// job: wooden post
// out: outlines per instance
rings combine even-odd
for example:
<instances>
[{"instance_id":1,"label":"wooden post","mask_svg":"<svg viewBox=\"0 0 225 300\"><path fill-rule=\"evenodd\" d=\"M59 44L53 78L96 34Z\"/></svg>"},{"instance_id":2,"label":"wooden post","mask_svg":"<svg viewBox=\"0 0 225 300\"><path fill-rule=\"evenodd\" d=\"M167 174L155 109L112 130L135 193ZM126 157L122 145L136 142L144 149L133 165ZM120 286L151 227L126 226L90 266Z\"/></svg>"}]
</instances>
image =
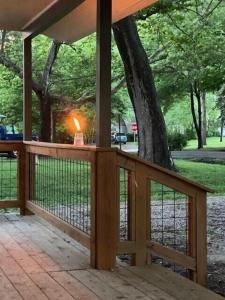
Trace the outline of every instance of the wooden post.
<instances>
[{"instance_id":1,"label":"wooden post","mask_svg":"<svg viewBox=\"0 0 225 300\"><path fill-rule=\"evenodd\" d=\"M207 286L207 201L206 192L198 192L196 196L196 247L197 245L196 254L196 259L197 275L196 282L204 286Z\"/></svg>"},{"instance_id":2,"label":"wooden post","mask_svg":"<svg viewBox=\"0 0 225 300\"><path fill-rule=\"evenodd\" d=\"M135 264L138 266L143 266L147 264L147 239L148 235L147 230L149 224L147 224L147 220L149 220L148 216L147 215L148 211L147 206L148 208L148 194L149 196L148 189L148 181L146 175L146 170L144 166L137 164L136 167L136 185L137 183L136 192L136 253Z\"/></svg>"},{"instance_id":3,"label":"wooden post","mask_svg":"<svg viewBox=\"0 0 225 300\"><path fill-rule=\"evenodd\" d=\"M128 171L128 213L128 240L131 241L135 241L136 237L136 212L135 185L135 172L133 171ZM132 254L131 265L135 265L136 260L136 256ZM118 211L119 213L119 208Z\"/></svg>"},{"instance_id":4,"label":"wooden post","mask_svg":"<svg viewBox=\"0 0 225 300\"><path fill-rule=\"evenodd\" d=\"M96 192L95 200L96 198L95 209L95 233L94 231L95 239L95 244L94 257L92 254L92 267L99 269L110 270L115 267L116 259L116 251L118 239L118 234L117 230L118 221L117 188L117 180L118 176L116 162L116 151L103 151L96 153L96 172L95 179L96 187L95 194Z\"/></svg>"},{"instance_id":5,"label":"wooden post","mask_svg":"<svg viewBox=\"0 0 225 300\"><path fill-rule=\"evenodd\" d=\"M97 69L96 80L97 78L96 87L96 117L97 121L96 136L96 147L111 147L111 34L112 12L112 0L97 0Z\"/></svg>"},{"instance_id":6,"label":"wooden post","mask_svg":"<svg viewBox=\"0 0 225 300\"><path fill-rule=\"evenodd\" d=\"M27 141L33 140L32 139L32 39L30 38L25 38L23 41L23 54L24 64L23 73L24 91L23 112L23 139Z\"/></svg>"},{"instance_id":7,"label":"wooden post","mask_svg":"<svg viewBox=\"0 0 225 300\"><path fill-rule=\"evenodd\" d=\"M188 199L188 241L189 247L187 255L192 257L195 258L196 258L197 253L197 243L196 245L197 239L196 220L196 198L189 196ZM197 280L197 266L195 271L191 271L190 278L192 280L196 282Z\"/></svg>"}]
</instances>

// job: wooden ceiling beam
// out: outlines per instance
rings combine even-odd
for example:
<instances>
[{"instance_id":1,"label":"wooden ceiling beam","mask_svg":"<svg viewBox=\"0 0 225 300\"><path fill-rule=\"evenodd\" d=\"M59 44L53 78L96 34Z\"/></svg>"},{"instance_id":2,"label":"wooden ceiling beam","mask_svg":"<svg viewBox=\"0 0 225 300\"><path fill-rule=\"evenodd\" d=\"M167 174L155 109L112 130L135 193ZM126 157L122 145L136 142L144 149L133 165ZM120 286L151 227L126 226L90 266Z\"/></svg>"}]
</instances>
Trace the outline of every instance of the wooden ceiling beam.
<instances>
[{"instance_id":1,"label":"wooden ceiling beam","mask_svg":"<svg viewBox=\"0 0 225 300\"><path fill-rule=\"evenodd\" d=\"M55 0L43 10L39 13L26 24L23 26L22 31L25 32L23 36L25 40L25 38L33 38L47 29L56 23L64 17L81 4L85 0Z\"/></svg>"}]
</instances>

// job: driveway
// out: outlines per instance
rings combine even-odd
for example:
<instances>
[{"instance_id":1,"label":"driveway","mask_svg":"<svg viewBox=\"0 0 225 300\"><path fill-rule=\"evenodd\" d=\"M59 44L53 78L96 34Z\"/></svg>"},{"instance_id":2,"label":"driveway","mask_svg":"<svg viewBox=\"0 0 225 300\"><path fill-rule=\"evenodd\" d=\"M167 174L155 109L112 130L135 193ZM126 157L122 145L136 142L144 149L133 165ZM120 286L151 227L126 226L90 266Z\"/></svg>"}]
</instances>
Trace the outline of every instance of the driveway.
<instances>
[{"instance_id":1,"label":"driveway","mask_svg":"<svg viewBox=\"0 0 225 300\"><path fill-rule=\"evenodd\" d=\"M172 157L175 159L185 159L200 158L204 158L221 159L225 159L225 152L219 151L213 151L197 150L193 151L191 150L187 150L185 151L172 151Z\"/></svg>"}]
</instances>

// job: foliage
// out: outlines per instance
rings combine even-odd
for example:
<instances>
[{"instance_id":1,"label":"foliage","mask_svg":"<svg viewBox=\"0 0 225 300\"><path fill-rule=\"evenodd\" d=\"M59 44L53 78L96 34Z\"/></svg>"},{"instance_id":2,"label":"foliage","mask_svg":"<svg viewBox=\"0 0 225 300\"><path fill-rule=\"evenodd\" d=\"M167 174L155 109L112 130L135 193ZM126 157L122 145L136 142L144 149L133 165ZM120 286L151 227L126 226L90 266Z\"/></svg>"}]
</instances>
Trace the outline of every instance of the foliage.
<instances>
[{"instance_id":1,"label":"foliage","mask_svg":"<svg viewBox=\"0 0 225 300\"><path fill-rule=\"evenodd\" d=\"M175 132L168 135L168 141L169 147L171 151L177 151L175 150L181 151L187 144L187 140L188 142L186 135L182 134L178 132Z\"/></svg>"},{"instance_id":2,"label":"foliage","mask_svg":"<svg viewBox=\"0 0 225 300\"><path fill-rule=\"evenodd\" d=\"M154 5L136 14L139 33L155 75L157 88L165 116L168 132L178 131L182 133L187 131L191 132L193 127L189 101L190 85L196 83L201 91L207 92L207 118L208 124L207 128L209 137L214 135L220 125L219 118L225 115L225 90L224 86L225 74L225 7L222 0L207 0L203 1L187 0L161 0ZM95 42L95 33L71 45L61 44L60 49L49 80L49 93L59 97L68 99L68 103L55 103L52 108L56 110L61 110L76 103L77 99L83 96L95 96L96 67L95 58L96 47ZM22 131L22 79L9 69L0 64L0 91L1 95L0 112L7 115L9 123L16 124ZM38 83L42 83L43 71L52 41L48 38L40 35L33 40L33 77ZM122 85L112 97L112 119L116 120L119 112L125 121L133 119L134 114L125 85ZM5 55L22 70L22 42L20 33L10 32L6 35L4 50ZM113 40L112 49L112 90L116 87L124 76L124 71L117 47ZM34 94L33 101L33 130L38 132L40 123L39 102ZM86 112L94 127L95 112L92 104L81 109ZM63 125L57 129L63 134Z\"/></svg>"}]
</instances>

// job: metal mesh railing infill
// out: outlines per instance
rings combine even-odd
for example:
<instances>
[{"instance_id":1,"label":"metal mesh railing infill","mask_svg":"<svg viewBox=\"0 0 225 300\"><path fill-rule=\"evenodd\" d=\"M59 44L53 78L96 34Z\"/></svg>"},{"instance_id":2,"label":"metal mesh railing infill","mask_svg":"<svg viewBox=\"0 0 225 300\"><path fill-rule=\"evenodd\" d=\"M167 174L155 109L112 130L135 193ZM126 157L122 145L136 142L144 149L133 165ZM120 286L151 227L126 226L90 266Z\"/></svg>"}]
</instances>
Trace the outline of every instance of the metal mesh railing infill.
<instances>
[{"instance_id":1,"label":"metal mesh railing infill","mask_svg":"<svg viewBox=\"0 0 225 300\"><path fill-rule=\"evenodd\" d=\"M30 164L33 164L33 174L30 174L30 184L33 188L32 197L32 201L37 205L71 225L88 234L90 234L90 222L91 200L91 164L85 161L68 159L56 158L41 155L35 158L34 155L30 154Z\"/></svg>"},{"instance_id":2,"label":"metal mesh railing infill","mask_svg":"<svg viewBox=\"0 0 225 300\"><path fill-rule=\"evenodd\" d=\"M17 198L17 177L18 161L16 158L12 158L5 156L1 155L3 156L0 156L0 201L3 200L16 200Z\"/></svg>"},{"instance_id":3,"label":"metal mesh railing infill","mask_svg":"<svg viewBox=\"0 0 225 300\"><path fill-rule=\"evenodd\" d=\"M119 190L120 210L120 240L128 240L129 238L129 226L128 222L129 218L129 195L128 190L129 186L129 171L123 168L120 168L120 186Z\"/></svg>"},{"instance_id":4,"label":"metal mesh railing infill","mask_svg":"<svg viewBox=\"0 0 225 300\"><path fill-rule=\"evenodd\" d=\"M178 192L166 186L154 181L151 181L150 189L151 193L150 208L151 215L150 216L150 233L151 231L150 239L164 246L166 246L182 253L189 256L190 250L189 239L188 235L189 231L189 200L187 195ZM153 256L152 259L155 262L161 264L174 270L186 276L189 274L189 270L177 265L157 256Z\"/></svg>"}]
</instances>

